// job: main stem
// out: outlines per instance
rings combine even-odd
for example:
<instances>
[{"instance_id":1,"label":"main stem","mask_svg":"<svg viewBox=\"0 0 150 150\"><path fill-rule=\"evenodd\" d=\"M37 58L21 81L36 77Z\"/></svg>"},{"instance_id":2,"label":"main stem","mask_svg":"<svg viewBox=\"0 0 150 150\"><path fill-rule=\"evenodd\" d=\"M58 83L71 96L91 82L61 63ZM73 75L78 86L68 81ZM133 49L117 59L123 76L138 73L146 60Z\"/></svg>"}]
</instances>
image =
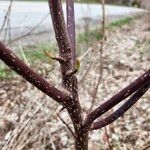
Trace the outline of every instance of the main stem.
<instances>
[{"instance_id":1,"label":"main stem","mask_svg":"<svg viewBox=\"0 0 150 150\"><path fill-rule=\"evenodd\" d=\"M89 130L82 127L77 131L76 132L75 147L76 150L88 150L88 136Z\"/></svg>"},{"instance_id":2,"label":"main stem","mask_svg":"<svg viewBox=\"0 0 150 150\"><path fill-rule=\"evenodd\" d=\"M51 13L53 23L55 34L59 49L59 54L61 58L65 59L66 60L62 63L60 63L62 76L62 82L63 88L71 94L72 98L65 104L65 108L66 108L69 114L74 126L75 136L75 146L76 150L88 150L88 132L82 128L83 124L82 113L81 108L78 97L78 82L77 78L75 74L69 75L67 75L68 73L73 71L72 68L72 59L73 61L72 55L72 51L76 49L72 49L71 42L69 39L70 31L68 36L68 31L67 31L65 22L62 8L62 4L61 0L49 0L50 11Z\"/></svg>"}]
</instances>

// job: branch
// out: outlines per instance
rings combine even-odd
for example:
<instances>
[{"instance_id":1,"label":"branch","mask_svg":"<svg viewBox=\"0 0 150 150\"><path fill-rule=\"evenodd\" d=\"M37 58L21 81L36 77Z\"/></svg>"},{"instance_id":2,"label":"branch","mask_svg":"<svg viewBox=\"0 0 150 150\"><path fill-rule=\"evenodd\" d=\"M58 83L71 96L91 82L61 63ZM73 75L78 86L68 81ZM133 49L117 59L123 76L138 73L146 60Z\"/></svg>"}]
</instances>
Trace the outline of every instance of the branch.
<instances>
[{"instance_id":1,"label":"branch","mask_svg":"<svg viewBox=\"0 0 150 150\"><path fill-rule=\"evenodd\" d=\"M11 8L12 6L13 0L11 0L7 11L5 16L4 19L2 26L0 30L0 36L4 28L7 21L8 17L10 17Z\"/></svg>"},{"instance_id":2,"label":"branch","mask_svg":"<svg viewBox=\"0 0 150 150\"><path fill-rule=\"evenodd\" d=\"M68 129L74 138L76 137L73 131L70 127L64 120L60 115L58 112L57 115L62 122Z\"/></svg>"},{"instance_id":3,"label":"branch","mask_svg":"<svg viewBox=\"0 0 150 150\"><path fill-rule=\"evenodd\" d=\"M85 126L89 126L92 122L106 112L116 105L129 96L139 89L147 83L149 83L150 81L150 70L147 71L147 72L143 74L138 78L131 83L126 87L120 91L112 97L97 108L93 111L87 115L87 117L85 121Z\"/></svg>"},{"instance_id":4,"label":"branch","mask_svg":"<svg viewBox=\"0 0 150 150\"><path fill-rule=\"evenodd\" d=\"M31 35L33 31L37 29L49 15L49 12L44 18L43 17L41 21L40 19L40 22L29 31L26 33L20 36L13 39L6 44L9 45L21 39L26 37L27 36Z\"/></svg>"},{"instance_id":5,"label":"branch","mask_svg":"<svg viewBox=\"0 0 150 150\"><path fill-rule=\"evenodd\" d=\"M85 73L84 73L79 81L80 84L84 82L85 80L86 82L86 78L90 71L92 67L95 62L95 59L90 62L85 70ZM92 56L91 59L93 58Z\"/></svg>"},{"instance_id":6,"label":"branch","mask_svg":"<svg viewBox=\"0 0 150 150\"><path fill-rule=\"evenodd\" d=\"M71 55L72 51L71 47L68 33L66 27L65 23L64 16L62 8L61 0L56 0L58 1L53 0L49 0L49 4L52 20L54 28L55 34L59 49L59 53L60 57L65 59L66 61L65 63L61 64L60 63L61 68L62 78L62 83L65 89L72 93L73 91L74 90L70 88L71 84L73 84L70 78L66 78L66 74L72 70L72 60Z\"/></svg>"},{"instance_id":7,"label":"branch","mask_svg":"<svg viewBox=\"0 0 150 150\"><path fill-rule=\"evenodd\" d=\"M5 63L13 70L23 77L25 79L32 84L37 88L50 97L55 100L59 103L63 104L69 98L68 94L65 93L59 90L50 84L38 74L36 73L22 61L13 53L8 49L0 42L0 59Z\"/></svg>"},{"instance_id":8,"label":"branch","mask_svg":"<svg viewBox=\"0 0 150 150\"><path fill-rule=\"evenodd\" d=\"M58 1L53 0L49 0L49 4L50 10L51 15L54 29L55 30L55 34L58 45L60 51L60 55L64 55L64 54L68 53L70 54L71 52L70 43L68 34L65 23L64 16L62 8L61 0L56 0Z\"/></svg>"},{"instance_id":9,"label":"branch","mask_svg":"<svg viewBox=\"0 0 150 150\"><path fill-rule=\"evenodd\" d=\"M75 40L75 21L74 6L74 0L66 0L67 16L67 26L69 38L72 51L72 64L73 68L71 69L75 69L76 55Z\"/></svg>"},{"instance_id":10,"label":"branch","mask_svg":"<svg viewBox=\"0 0 150 150\"><path fill-rule=\"evenodd\" d=\"M81 108L78 98L78 82L76 77L73 73L71 76L66 76L72 69L72 59L71 54L72 56L72 51L68 33L66 26L63 12L62 8L62 4L61 0L49 0L49 4L52 20L54 28L55 34L59 49L59 53L60 57L66 60L64 64L60 63L62 76L62 84L65 89L66 90L72 95L72 99L68 102L68 106L66 107L68 111L73 123L75 128L75 132L78 131L79 127L82 123Z\"/></svg>"},{"instance_id":11,"label":"branch","mask_svg":"<svg viewBox=\"0 0 150 150\"><path fill-rule=\"evenodd\" d=\"M147 84L136 92L136 93L127 100L127 102L126 102L113 113L111 115L92 124L91 129L92 130L101 129L101 128L106 126L110 124L116 120L120 117L135 104L146 92L150 87L150 83L148 84Z\"/></svg>"},{"instance_id":12,"label":"branch","mask_svg":"<svg viewBox=\"0 0 150 150\"><path fill-rule=\"evenodd\" d=\"M46 55L47 56L51 59L55 60L61 63L64 63L66 60L60 57L57 57L52 54L49 52L45 50L44 51L44 52Z\"/></svg>"},{"instance_id":13,"label":"branch","mask_svg":"<svg viewBox=\"0 0 150 150\"><path fill-rule=\"evenodd\" d=\"M104 47L105 35L105 0L101 0L102 6L102 30L101 28L102 32L102 38L100 42L99 55L99 65L100 65L99 69L99 73L98 82L97 80L96 86L93 91L91 105L88 111L89 112L91 111L94 106L96 99L98 91L101 81L103 77L103 51Z\"/></svg>"}]
</instances>

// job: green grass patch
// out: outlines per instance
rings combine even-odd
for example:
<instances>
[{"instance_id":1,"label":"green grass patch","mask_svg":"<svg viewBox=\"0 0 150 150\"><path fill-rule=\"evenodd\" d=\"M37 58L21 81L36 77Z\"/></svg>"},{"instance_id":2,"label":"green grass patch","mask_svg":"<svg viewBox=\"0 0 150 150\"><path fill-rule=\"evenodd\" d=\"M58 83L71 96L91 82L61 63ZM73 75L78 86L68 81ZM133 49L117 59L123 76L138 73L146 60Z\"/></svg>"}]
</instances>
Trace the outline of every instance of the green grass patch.
<instances>
[{"instance_id":1,"label":"green grass patch","mask_svg":"<svg viewBox=\"0 0 150 150\"><path fill-rule=\"evenodd\" d=\"M3 66L3 64L0 68L0 78L8 79L12 78L15 74L16 73L11 70L6 66Z\"/></svg>"},{"instance_id":2,"label":"green grass patch","mask_svg":"<svg viewBox=\"0 0 150 150\"><path fill-rule=\"evenodd\" d=\"M32 66L36 66L37 68L36 64L37 64L36 62L38 61L51 63L51 59L47 56L46 55L44 52L44 51L48 51L52 53L53 54L57 53L56 52L56 46L53 45L48 43L42 43L44 44L40 44L32 46L27 46L23 47L22 52L20 49L16 49L16 52L15 52L24 62L25 60L25 59L30 63L28 64L32 64ZM11 70L6 66L2 64L1 66L0 64L0 78L3 78L8 79L13 77L17 74L15 72Z\"/></svg>"},{"instance_id":3,"label":"green grass patch","mask_svg":"<svg viewBox=\"0 0 150 150\"><path fill-rule=\"evenodd\" d=\"M44 52L45 50L50 52L50 53L58 55L56 53L56 45L53 45L49 43L43 43L41 44L40 44L28 46L23 47L23 51L22 51L19 49L16 50L16 54L18 54L22 60L24 60L26 59L32 66L36 65L37 60L38 61L47 62L51 63L51 59L46 56ZM97 41L101 39L102 37L101 30L97 28L97 29L90 30L87 32L83 32L78 34L77 39L77 43L81 44L92 43L93 41ZM132 17L127 17L127 18L114 21L108 24L106 27L107 30L110 30L115 28L118 27L118 28L124 25L128 24L132 22L134 18ZM11 71L6 67L2 65L1 67L0 65L0 78L10 78L14 76L16 74L12 71Z\"/></svg>"},{"instance_id":4,"label":"green grass patch","mask_svg":"<svg viewBox=\"0 0 150 150\"><path fill-rule=\"evenodd\" d=\"M52 53L53 54L57 53L56 52L56 46L53 45L48 43L41 43L43 44L39 44L34 46L29 46L23 47L24 56L25 56L27 60L28 60L32 63L34 63L35 60L46 61L47 61L51 58L49 58L45 55L44 51L48 51ZM23 59L23 56L22 57Z\"/></svg>"},{"instance_id":5,"label":"green grass patch","mask_svg":"<svg viewBox=\"0 0 150 150\"><path fill-rule=\"evenodd\" d=\"M88 32L84 32L80 33L79 34L77 38L77 42L80 43L90 43L92 41L98 40L102 39L101 29L97 28L98 29L89 30ZM126 17L126 18L114 21L108 24L106 27L107 30L114 30L112 29L123 27L121 26L129 24L136 18L132 17Z\"/></svg>"},{"instance_id":6,"label":"green grass patch","mask_svg":"<svg viewBox=\"0 0 150 150\"><path fill-rule=\"evenodd\" d=\"M102 38L102 34L100 34L100 30L98 29L93 29L95 30L91 30L87 32L79 33L77 38L77 42L82 44L83 43L90 43L93 39L95 41L96 40L100 40Z\"/></svg>"},{"instance_id":7,"label":"green grass patch","mask_svg":"<svg viewBox=\"0 0 150 150\"><path fill-rule=\"evenodd\" d=\"M120 27L124 25L130 24L134 19L134 17L126 17L126 18L115 21L112 22L108 24L107 29L111 29L115 27Z\"/></svg>"}]
</instances>

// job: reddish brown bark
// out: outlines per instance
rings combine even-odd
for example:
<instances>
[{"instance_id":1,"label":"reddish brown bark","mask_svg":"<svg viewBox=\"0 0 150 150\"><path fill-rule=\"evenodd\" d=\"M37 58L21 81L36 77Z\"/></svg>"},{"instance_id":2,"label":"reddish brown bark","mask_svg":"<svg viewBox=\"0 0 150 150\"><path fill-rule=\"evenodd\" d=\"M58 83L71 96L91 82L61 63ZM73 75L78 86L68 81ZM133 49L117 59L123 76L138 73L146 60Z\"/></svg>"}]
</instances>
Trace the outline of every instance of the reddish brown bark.
<instances>
[{"instance_id":1,"label":"reddish brown bark","mask_svg":"<svg viewBox=\"0 0 150 150\"><path fill-rule=\"evenodd\" d=\"M73 69L72 71L72 63L73 59L72 54L72 47L70 42L68 32L65 23L62 7L61 0L56 1L54 0L49 0L49 2L50 10L54 27L56 39L58 44L59 49L59 53L60 57L65 59L65 61L64 63L60 63L62 76L62 84L65 89L72 95L72 98L66 107L71 118L74 126L75 136L76 134L75 146L77 150L81 149L81 147L84 147L85 143L85 136L82 137L80 133L82 130L82 126L83 120L81 114L81 107L78 98L78 82L76 77L75 74L72 74L70 73L74 71ZM68 74L69 73L71 74L69 77Z\"/></svg>"},{"instance_id":2,"label":"reddish brown bark","mask_svg":"<svg viewBox=\"0 0 150 150\"><path fill-rule=\"evenodd\" d=\"M101 121L94 122L91 127L91 130L101 129L101 128L106 126L113 122L120 117L129 109L145 94L145 92L147 92L150 86L150 82L149 84L143 85L145 86L141 88L126 101L123 105L110 115L109 116L105 118L100 120Z\"/></svg>"},{"instance_id":3,"label":"reddish brown bark","mask_svg":"<svg viewBox=\"0 0 150 150\"><path fill-rule=\"evenodd\" d=\"M85 124L89 125L90 124L96 119L106 112L119 103L123 100L128 97L132 94L138 90L146 84L149 84L150 82L150 70L147 71L147 72L143 74L138 78L131 83L126 87L120 91L108 100L98 107L93 111L92 112L88 114L86 119Z\"/></svg>"},{"instance_id":4,"label":"reddish brown bark","mask_svg":"<svg viewBox=\"0 0 150 150\"><path fill-rule=\"evenodd\" d=\"M29 82L32 84L44 93L55 100L59 103L63 104L64 106L63 102L64 102L70 99L70 96L66 93L59 90L50 84L38 74L36 73L29 67L20 59L11 51L7 48L6 49L5 45L0 42L0 59L6 64L13 70L23 77L24 78Z\"/></svg>"}]
</instances>

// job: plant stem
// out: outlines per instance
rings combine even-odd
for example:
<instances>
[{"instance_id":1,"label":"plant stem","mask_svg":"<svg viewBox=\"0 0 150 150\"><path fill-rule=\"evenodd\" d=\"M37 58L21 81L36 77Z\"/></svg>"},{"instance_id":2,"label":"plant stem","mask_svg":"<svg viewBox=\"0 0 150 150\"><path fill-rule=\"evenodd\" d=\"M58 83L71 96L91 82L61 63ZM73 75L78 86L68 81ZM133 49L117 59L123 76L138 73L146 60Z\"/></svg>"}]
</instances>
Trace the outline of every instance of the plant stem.
<instances>
[{"instance_id":1,"label":"plant stem","mask_svg":"<svg viewBox=\"0 0 150 150\"><path fill-rule=\"evenodd\" d=\"M88 132L89 134L88 129L86 129L82 127L83 128L79 128L81 129L76 133L75 148L77 150L88 150Z\"/></svg>"}]
</instances>

